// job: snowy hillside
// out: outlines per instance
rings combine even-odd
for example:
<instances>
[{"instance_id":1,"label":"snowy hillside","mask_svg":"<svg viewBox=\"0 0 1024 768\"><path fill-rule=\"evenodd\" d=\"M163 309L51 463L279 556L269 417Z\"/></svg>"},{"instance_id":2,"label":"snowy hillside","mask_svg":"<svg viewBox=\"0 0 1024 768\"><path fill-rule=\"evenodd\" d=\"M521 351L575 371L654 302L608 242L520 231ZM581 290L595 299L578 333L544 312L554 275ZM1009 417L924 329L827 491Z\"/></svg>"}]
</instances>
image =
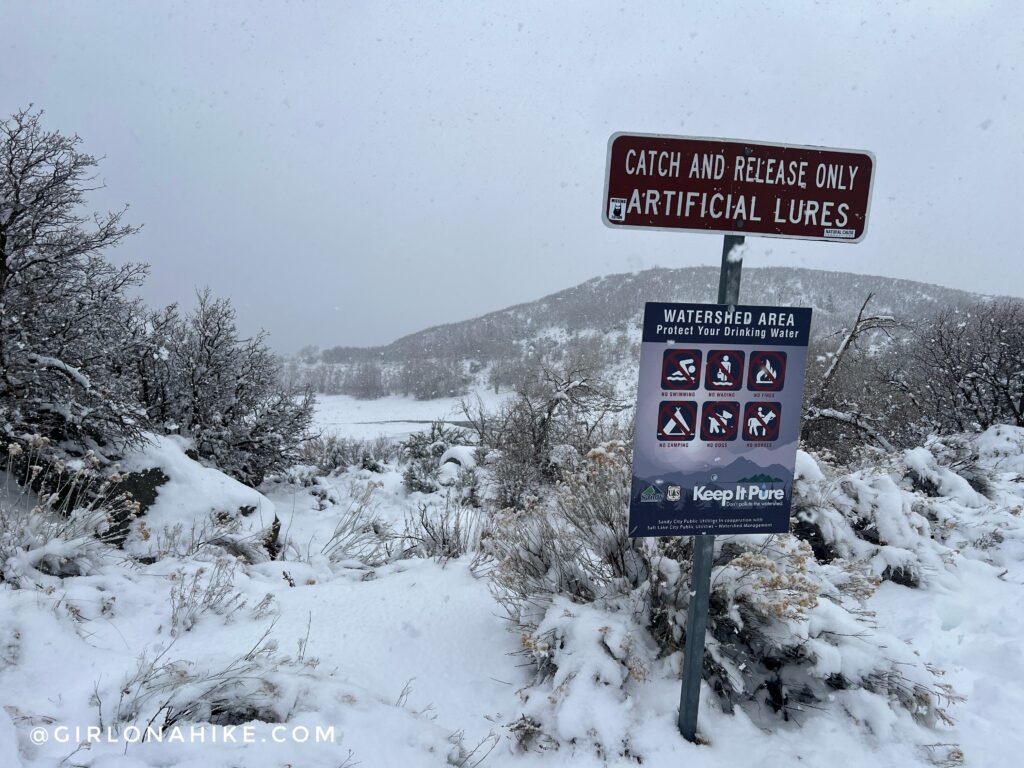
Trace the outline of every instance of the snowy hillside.
<instances>
[{"instance_id":1,"label":"snowy hillside","mask_svg":"<svg viewBox=\"0 0 1024 768\"><path fill-rule=\"evenodd\" d=\"M6 766L329 766L738 765L771 760L812 766L1013 765L1022 742L1015 715L1024 707L1024 667L1016 650L1024 625L1024 429L996 426L980 436L939 442L841 472L802 453L797 502L807 544L794 537L722 537L713 581L718 596L731 604L740 643L712 632L710 650L729 679L735 706L706 684L699 725L703 746L689 745L675 731L680 652L666 652L640 614L644 591L680 578L678 563L662 556L648 589L599 598L541 597L531 631L510 623L507 557L517 524L455 501L467 488L454 463L438 467L436 492L408 491L408 458L388 451L336 469L301 467L255 492L186 457L182 442L161 438L122 463L125 474L158 466L166 477L148 508L133 522L124 547L94 545L61 532L59 521L21 526L26 510L46 503L7 485L0 541L3 571L0 598L0 764ZM206 739L140 743L132 726L196 727L207 722ZM449 416L450 403L418 404L413 412L392 401L387 413L397 421ZM338 401L320 411L327 433L367 418ZM749 653L748 624L756 618L762 654L782 651L780 679ZM438 445L434 463L455 455L470 470L473 453ZM237 742L210 743L232 725ZM595 454L592 472L611 461Z\"/></svg>"},{"instance_id":2,"label":"snowy hillside","mask_svg":"<svg viewBox=\"0 0 1024 768\"><path fill-rule=\"evenodd\" d=\"M359 348L333 348L322 350L321 359L326 363L373 361L397 363L427 357L484 360L506 357L509 347L548 337L564 338L576 335L620 333L638 327L643 304L647 301L708 302L716 298L719 280L718 267L691 267L676 269L656 269L600 277L540 299L461 322L431 328L409 335L383 347ZM974 294L929 283L811 269L746 267L743 272L742 302L752 304L814 307L815 332L829 333L849 323L868 294L873 293L875 311L912 318L927 315L938 307L952 306L978 298Z\"/></svg>"}]
</instances>

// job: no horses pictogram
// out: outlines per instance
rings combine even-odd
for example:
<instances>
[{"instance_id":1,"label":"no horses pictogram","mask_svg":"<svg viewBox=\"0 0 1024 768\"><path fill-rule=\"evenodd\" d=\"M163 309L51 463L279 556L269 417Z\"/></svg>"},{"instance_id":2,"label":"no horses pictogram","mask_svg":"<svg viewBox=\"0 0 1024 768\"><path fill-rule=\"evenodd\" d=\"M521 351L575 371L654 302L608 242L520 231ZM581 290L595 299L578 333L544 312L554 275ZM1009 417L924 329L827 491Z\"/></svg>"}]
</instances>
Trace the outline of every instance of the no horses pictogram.
<instances>
[{"instance_id":1,"label":"no horses pictogram","mask_svg":"<svg viewBox=\"0 0 1024 768\"><path fill-rule=\"evenodd\" d=\"M745 405L743 420L743 436L746 441L763 442L777 440L780 432L782 405L777 402L752 402Z\"/></svg>"},{"instance_id":2,"label":"no horses pictogram","mask_svg":"<svg viewBox=\"0 0 1024 768\"><path fill-rule=\"evenodd\" d=\"M740 407L738 402L732 401L706 401L703 406L701 420L701 439L707 441L732 441L738 436Z\"/></svg>"},{"instance_id":3,"label":"no horses pictogram","mask_svg":"<svg viewBox=\"0 0 1024 768\"><path fill-rule=\"evenodd\" d=\"M676 442L689 441L694 439L697 431L697 405L696 401L679 400L677 401L662 401L659 408L657 431L658 440Z\"/></svg>"},{"instance_id":4,"label":"no horses pictogram","mask_svg":"<svg viewBox=\"0 0 1024 768\"><path fill-rule=\"evenodd\" d=\"M784 387L787 357L785 352L781 351L769 350L771 351L756 351L751 353L748 374L747 388L751 391L768 392L781 391Z\"/></svg>"},{"instance_id":5,"label":"no horses pictogram","mask_svg":"<svg viewBox=\"0 0 1024 768\"><path fill-rule=\"evenodd\" d=\"M743 379L744 359L744 353L737 350L712 350L708 352L705 379L705 388L710 391L736 391L741 388Z\"/></svg>"}]
</instances>

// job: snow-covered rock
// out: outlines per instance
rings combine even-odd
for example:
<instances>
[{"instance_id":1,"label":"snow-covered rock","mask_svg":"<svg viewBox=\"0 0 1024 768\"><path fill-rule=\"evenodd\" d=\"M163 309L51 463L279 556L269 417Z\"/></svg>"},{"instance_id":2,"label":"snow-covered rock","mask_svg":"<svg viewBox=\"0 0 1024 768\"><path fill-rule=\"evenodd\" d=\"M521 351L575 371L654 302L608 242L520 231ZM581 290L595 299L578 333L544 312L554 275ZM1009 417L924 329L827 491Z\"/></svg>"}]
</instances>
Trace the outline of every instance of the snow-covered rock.
<instances>
[{"instance_id":1,"label":"snow-covered rock","mask_svg":"<svg viewBox=\"0 0 1024 768\"><path fill-rule=\"evenodd\" d=\"M122 472L131 473L158 468L169 480L156 488L156 499L133 525L125 543L125 550L135 556L152 556L158 547L160 540L178 530L180 535L188 536L211 525L211 518L216 518L222 523L233 522L240 532L249 534L265 529L275 518L275 505L262 493L245 485L214 468L206 466L188 456L189 442L181 437L150 435L146 446L125 456L119 464Z\"/></svg>"}]
</instances>

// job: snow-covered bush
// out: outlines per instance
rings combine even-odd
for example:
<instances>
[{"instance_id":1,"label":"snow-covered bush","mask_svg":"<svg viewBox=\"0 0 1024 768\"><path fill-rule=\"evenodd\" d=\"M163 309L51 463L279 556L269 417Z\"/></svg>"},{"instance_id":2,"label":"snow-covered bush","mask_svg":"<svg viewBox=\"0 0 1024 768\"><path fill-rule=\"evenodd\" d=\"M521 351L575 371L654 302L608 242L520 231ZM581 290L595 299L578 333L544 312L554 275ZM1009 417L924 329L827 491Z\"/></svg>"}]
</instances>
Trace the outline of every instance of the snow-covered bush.
<instances>
[{"instance_id":1,"label":"snow-covered bush","mask_svg":"<svg viewBox=\"0 0 1024 768\"><path fill-rule=\"evenodd\" d=\"M873 469L854 472L831 480L820 480L828 485L819 504L797 499L795 533L806 540L820 563L829 563L838 559L867 563L874 578L892 580L907 586L917 586L921 581L923 569L941 567L940 558L931 545L932 530L929 521L917 510L913 496L906 493L892 477ZM797 494L806 486L797 483Z\"/></svg>"},{"instance_id":2,"label":"snow-covered bush","mask_svg":"<svg viewBox=\"0 0 1024 768\"><path fill-rule=\"evenodd\" d=\"M423 557L432 558L443 564L449 560L480 551L482 539L488 534L488 519L481 510L460 504L448 497L443 507L439 509L420 503L415 511L407 515L403 532L399 535L398 557Z\"/></svg>"},{"instance_id":3,"label":"snow-covered bush","mask_svg":"<svg viewBox=\"0 0 1024 768\"><path fill-rule=\"evenodd\" d=\"M399 454L399 446L387 437L382 436L372 440L339 437L334 435L313 437L302 444L300 459L302 464L313 466L321 475L329 475L355 467L377 472L382 471L384 465L397 459Z\"/></svg>"},{"instance_id":4,"label":"snow-covered bush","mask_svg":"<svg viewBox=\"0 0 1024 768\"><path fill-rule=\"evenodd\" d=\"M216 560L210 567L202 566L189 573L180 569L171 574L172 587L170 595L171 607L171 635L175 636L182 632L190 631L201 614L210 611L223 615L239 609L244 605L244 600L234 586L235 561L225 556Z\"/></svg>"},{"instance_id":5,"label":"snow-covered bush","mask_svg":"<svg viewBox=\"0 0 1024 768\"><path fill-rule=\"evenodd\" d=\"M181 722L205 722L222 725L234 725L255 720L266 722L285 722L295 701L294 680L289 679L287 667L301 667L301 662L286 658L277 652L277 643L269 637L272 625L249 650L220 668L211 668L195 661L170 657L175 645L173 641L160 647L154 652L144 651L138 659L136 670L119 685L119 697L109 712L104 712L102 699L96 700L101 720L105 718L118 730L130 725L142 727L169 727Z\"/></svg>"},{"instance_id":6,"label":"snow-covered bush","mask_svg":"<svg viewBox=\"0 0 1024 768\"><path fill-rule=\"evenodd\" d=\"M902 708L926 725L949 720L945 706L956 698L952 690L937 680L934 671L894 639L875 629L863 604L879 584L867 568L855 562L837 561L827 568L818 566L807 543L788 536L739 537L724 544L713 577L710 630L705 672L728 712L735 704L757 703L789 720L807 717L806 711L837 701L858 722L873 711L866 724L871 730L893 714L877 715L879 710ZM864 693L877 697L873 704L867 703Z\"/></svg>"},{"instance_id":7,"label":"snow-covered bush","mask_svg":"<svg viewBox=\"0 0 1024 768\"><path fill-rule=\"evenodd\" d=\"M1000 536L998 511L1004 503L986 498L994 493L990 466L982 462L983 446L993 443L990 435L1011 428L995 427L981 436L963 435L929 439L924 446L888 454L876 454L861 468L837 470L817 462L808 454L799 453L794 491L794 533L808 543L819 563L828 565L836 560L861 563L873 580L890 580L908 587L917 587L932 574L943 572L954 553L968 547L983 548L994 537Z\"/></svg>"},{"instance_id":8,"label":"snow-covered bush","mask_svg":"<svg viewBox=\"0 0 1024 768\"><path fill-rule=\"evenodd\" d=\"M494 504L500 509L521 507L577 464L580 457L602 442L621 437L625 430L618 417L626 408L613 384L606 380L595 370L574 362L558 367L548 366L522 378L517 387L516 396L503 403L495 413L486 412L481 403L463 403L463 411L476 435L478 444L490 453L490 482Z\"/></svg>"},{"instance_id":9,"label":"snow-covered bush","mask_svg":"<svg viewBox=\"0 0 1024 768\"><path fill-rule=\"evenodd\" d=\"M446 426L443 422L437 421L432 423L428 431L413 433L402 445L402 455L407 465L403 473L403 479L406 489L411 492L433 493L440 488L439 476L442 457L453 446L466 444L467 438L465 432L459 428Z\"/></svg>"},{"instance_id":10,"label":"snow-covered bush","mask_svg":"<svg viewBox=\"0 0 1024 768\"><path fill-rule=\"evenodd\" d=\"M299 459L299 450L312 418L312 393L287 389L282 382L280 361L269 351L263 332L245 340L238 332L233 306L225 299L214 299L208 291L199 293L197 306L192 314L180 320L172 308L151 317L150 327L157 338L150 342L158 346L156 353L142 356L138 361L140 373L139 396L150 419L160 431L181 434L193 439L196 451L226 473L250 485L259 485L270 473L282 471Z\"/></svg>"},{"instance_id":11,"label":"snow-covered bush","mask_svg":"<svg viewBox=\"0 0 1024 768\"><path fill-rule=\"evenodd\" d=\"M490 545L497 561L492 576L495 596L522 636L523 647L537 671L533 685L524 690L523 718L513 728L524 738L590 744L603 755L634 755L628 737L629 698L648 675L678 674L689 596L690 542L681 538L629 539L626 520L630 472L623 444L610 444L591 453L583 470L563 480L550 506L507 511L497 519ZM757 722L804 717L804 707L840 706L870 729L901 710L928 724L945 717L944 705L953 695L913 653L874 628L863 603L879 583L867 565L855 560L818 564L808 543L787 535L719 537L717 546L704 676L727 712L741 705Z\"/></svg>"},{"instance_id":12,"label":"snow-covered bush","mask_svg":"<svg viewBox=\"0 0 1024 768\"><path fill-rule=\"evenodd\" d=\"M19 442L1 446L6 462L0 466L0 581L19 587L48 583L54 578L92 573L113 548L108 541L116 536L118 525L135 517L139 507L133 500L116 490L117 476L105 479L95 471L100 461L90 453L80 462L73 464L47 459L47 439L36 436L28 441L25 449Z\"/></svg>"},{"instance_id":13,"label":"snow-covered bush","mask_svg":"<svg viewBox=\"0 0 1024 768\"><path fill-rule=\"evenodd\" d=\"M349 487L348 503L337 515L335 527L330 537L320 550L320 554L326 556L330 562L342 564L348 562L360 565L378 565L389 559L390 553L389 543L393 536L390 527L378 519L374 509L374 494L380 487L379 483L371 482L360 485L354 481Z\"/></svg>"},{"instance_id":14,"label":"snow-covered bush","mask_svg":"<svg viewBox=\"0 0 1024 768\"><path fill-rule=\"evenodd\" d=\"M644 539L629 539L622 513L628 503L628 466L624 460L625 448L620 442L593 452L583 472L566 480L554 502L554 510L539 506L505 511L496 518L494 548L498 565L493 576L496 597L501 602L510 618L522 626L535 626L547 609L546 602L551 595L563 595L582 603L627 596L650 582L652 552Z\"/></svg>"}]
</instances>

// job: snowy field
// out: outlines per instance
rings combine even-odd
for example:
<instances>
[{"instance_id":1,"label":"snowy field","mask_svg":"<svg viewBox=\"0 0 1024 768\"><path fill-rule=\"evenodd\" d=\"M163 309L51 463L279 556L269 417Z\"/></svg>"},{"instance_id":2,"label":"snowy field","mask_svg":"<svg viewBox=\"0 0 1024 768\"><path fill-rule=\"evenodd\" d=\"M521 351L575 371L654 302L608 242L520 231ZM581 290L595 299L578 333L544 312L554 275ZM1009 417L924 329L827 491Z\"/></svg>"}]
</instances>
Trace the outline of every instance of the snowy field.
<instances>
[{"instance_id":1,"label":"snowy field","mask_svg":"<svg viewBox=\"0 0 1024 768\"><path fill-rule=\"evenodd\" d=\"M1024 741L1018 714L1024 710L1024 663L1018 647L1024 634L1023 430L1006 429L980 446L995 489L988 501L950 480L934 501L963 531L922 558L930 565L918 590L886 582L868 602L875 628L899 639L891 655L915 654L940 668L964 701L949 708L955 724L921 727L906 714L864 700L856 718L849 704L814 711L764 730L742 708L727 716L706 686L699 725L705 744L689 745L676 732L679 654L653 661L646 678L627 682L621 692L601 688L610 659L600 647L577 646L577 696L551 691L558 741L520 750L507 727L545 695L493 596L485 569L467 557L444 562L419 557L372 567L331 549L336 526L361 500L374 521L399 527L421 504L434 511L445 504L441 494L407 493L398 465L375 471L355 468L306 481L275 482L253 491L184 457L182 442L164 438L125 461L125 470L160 466L170 479L120 551L106 552L82 576L50 577L27 558L7 565L23 576L22 589L0 586L0 768L119 767L447 766L634 765L716 767L765 764L862 768L958 765L999 768L1017 765ZM316 413L323 432L353 437L402 436L429 420L454 417L456 402L388 398L371 403L323 397ZM217 722L250 727L252 742L124 743L124 723ZM610 615L566 604L567 620L611 637L626 626ZM122 739L59 739L57 729L119 723ZM278 738L272 723L333 730L329 744ZM275 560L254 551L277 517L285 547ZM230 515L235 523L214 548L206 548L217 515ZM596 742L628 738L631 755L601 753Z\"/></svg>"},{"instance_id":2,"label":"snowy field","mask_svg":"<svg viewBox=\"0 0 1024 768\"><path fill-rule=\"evenodd\" d=\"M464 398L447 398L432 400L417 400L411 397L389 396L373 400L361 400L345 395L321 395L317 396L315 414L315 427L325 434L361 439L372 439L382 435L400 440L413 432L423 430L433 421L459 422L465 419L460 407ZM507 391L496 395L493 390L483 389L464 399L475 404L478 398L485 408L492 409L508 397Z\"/></svg>"}]
</instances>

